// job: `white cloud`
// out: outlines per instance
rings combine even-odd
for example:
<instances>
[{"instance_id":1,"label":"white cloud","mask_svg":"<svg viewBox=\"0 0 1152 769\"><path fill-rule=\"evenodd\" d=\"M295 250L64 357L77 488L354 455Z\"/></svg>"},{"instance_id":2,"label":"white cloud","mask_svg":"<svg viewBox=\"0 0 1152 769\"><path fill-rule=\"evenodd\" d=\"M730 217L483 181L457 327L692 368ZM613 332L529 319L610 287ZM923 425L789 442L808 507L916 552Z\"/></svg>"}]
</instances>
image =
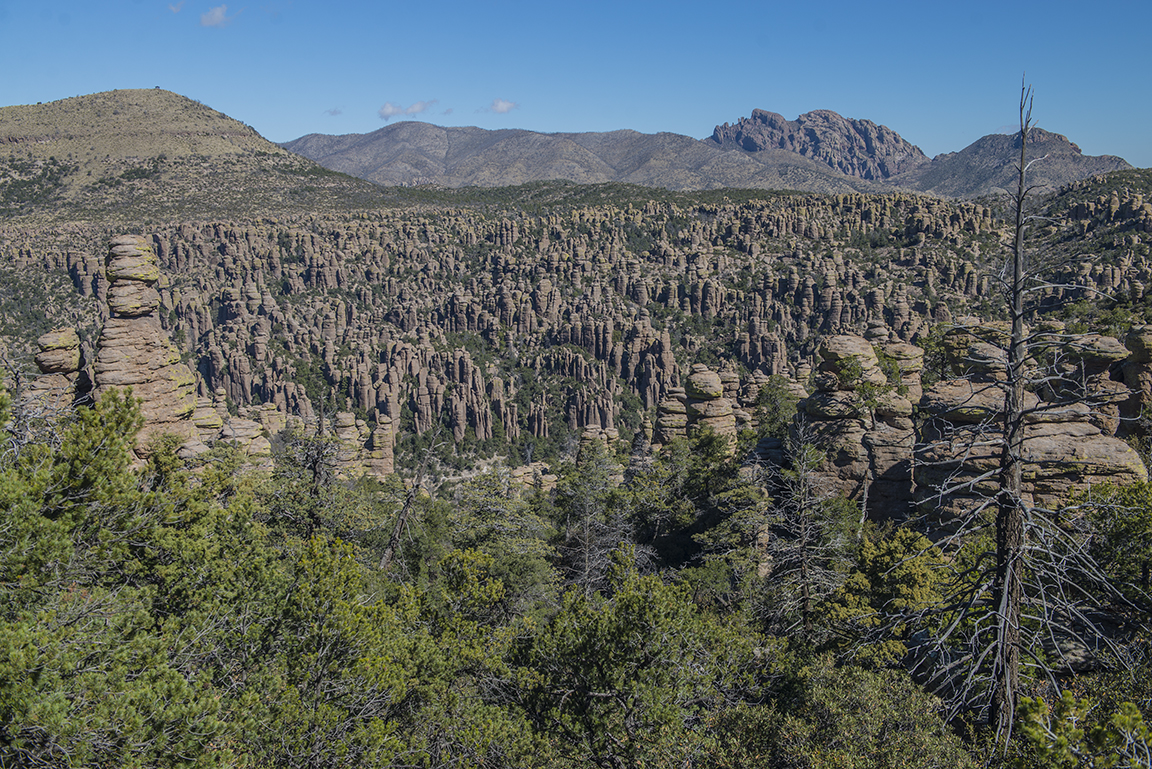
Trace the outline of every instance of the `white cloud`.
<instances>
[{"instance_id":1,"label":"white cloud","mask_svg":"<svg viewBox=\"0 0 1152 769\"><path fill-rule=\"evenodd\" d=\"M342 109L338 108L339 107L335 107L324 111L324 114L331 116L337 116L342 114Z\"/></svg>"},{"instance_id":2,"label":"white cloud","mask_svg":"<svg viewBox=\"0 0 1152 769\"><path fill-rule=\"evenodd\" d=\"M180 0L180 2L173 4L168 5L169 10L174 13L179 13L182 8L184 4L185 0Z\"/></svg>"},{"instance_id":3,"label":"white cloud","mask_svg":"<svg viewBox=\"0 0 1152 769\"><path fill-rule=\"evenodd\" d=\"M379 109L378 113L381 119L387 121L394 117L408 115L413 115L422 113L429 109L439 102L434 99L426 101L418 101L407 107L389 102L387 102Z\"/></svg>"},{"instance_id":4,"label":"white cloud","mask_svg":"<svg viewBox=\"0 0 1152 769\"><path fill-rule=\"evenodd\" d=\"M390 102L386 102L378 111L379 116L386 121L390 120L393 117L404 114L404 108L398 105L395 105Z\"/></svg>"},{"instance_id":5,"label":"white cloud","mask_svg":"<svg viewBox=\"0 0 1152 769\"><path fill-rule=\"evenodd\" d=\"M488 109L488 111L500 114L506 113L519 106L517 103L498 98L495 98Z\"/></svg>"},{"instance_id":6,"label":"white cloud","mask_svg":"<svg viewBox=\"0 0 1152 769\"><path fill-rule=\"evenodd\" d=\"M207 27L224 27L234 19L236 14L227 17L227 4L211 8L207 13L202 14L200 20L201 25Z\"/></svg>"}]
</instances>

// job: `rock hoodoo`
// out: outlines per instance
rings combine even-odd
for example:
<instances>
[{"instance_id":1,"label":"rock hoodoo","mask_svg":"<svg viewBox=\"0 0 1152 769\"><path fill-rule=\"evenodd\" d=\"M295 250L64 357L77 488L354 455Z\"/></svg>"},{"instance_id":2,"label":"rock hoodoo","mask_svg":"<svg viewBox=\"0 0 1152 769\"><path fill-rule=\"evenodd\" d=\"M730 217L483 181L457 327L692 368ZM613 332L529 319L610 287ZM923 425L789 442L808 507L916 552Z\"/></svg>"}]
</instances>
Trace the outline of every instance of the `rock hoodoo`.
<instances>
[{"instance_id":1,"label":"rock hoodoo","mask_svg":"<svg viewBox=\"0 0 1152 769\"><path fill-rule=\"evenodd\" d=\"M921 364L915 345L930 327L985 309L991 290L986 251L1006 234L993 209L975 201L945 201L896 192L890 195L790 195L743 201L605 201L495 218L464 207L288 215L251 221L163 224L147 240L164 274L103 269L110 235L103 227L84 225L44 237L43 231L0 229L0 246L20 271L68 274L81 295L111 302L109 328L101 345L102 386L113 372L108 348L117 324L159 322L199 378L191 420L201 443L210 444L233 419L229 433L262 451L278 430L268 408L314 433L321 423L330 432L337 411L356 415L355 441L367 467L386 467L393 438L404 441L443 424L465 462L494 451L531 461L551 456L587 428L618 432L631 443L647 417L657 446L703 420L720 420L728 430L749 425L758 376L784 374L811 387L810 406L828 429L846 430L853 419L897 429L909 406L877 403L872 416L834 415L830 409L855 391L825 375L838 371L831 346L827 362L817 358L819 341L849 335L878 345L888 382L915 404ZM1055 307L1103 294L1140 299L1152 283L1152 265L1145 252L1152 216L1139 191L1101 190L1058 215L1056 225L1111 244L1108 259L1069 261L1043 300ZM1109 364L1115 345L1103 339L1077 363L1094 389L1116 388L1120 367L1147 394L1140 355ZM835 469L850 478L883 475L886 460L860 437L867 469ZM998 364L994 350L966 345L966 370L991 372ZM689 405L689 380L695 363L707 363L720 387L701 387ZM1092 408L1102 435L1111 436L1116 418ZM1149 399L1142 394L1122 404L1127 417Z\"/></svg>"},{"instance_id":2,"label":"rock hoodoo","mask_svg":"<svg viewBox=\"0 0 1152 769\"><path fill-rule=\"evenodd\" d=\"M819 363L813 379L816 391L801 403L800 440L809 439L828 456L820 472L844 495L867 502L869 514L884 518L900 518L906 514L912 499L914 429L912 405L901 391L919 386L918 374L923 352L911 345L900 345L895 348L900 355L900 384L889 384L872 344L861 336L842 335L825 338L818 351Z\"/></svg>"},{"instance_id":3,"label":"rock hoodoo","mask_svg":"<svg viewBox=\"0 0 1152 769\"><path fill-rule=\"evenodd\" d=\"M85 363L82 343L76 331L70 328L59 328L42 335L37 340L38 351L34 359L40 374L29 383L25 396L29 404L34 402L51 414L70 407L76 402L86 398L91 386L83 367Z\"/></svg>"},{"instance_id":4,"label":"rock hoodoo","mask_svg":"<svg viewBox=\"0 0 1152 769\"><path fill-rule=\"evenodd\" d=\"M160 324L157 312L161 298L155 287L160 277L159 261L148 240L140 236L122 235L112 239L106 262L106 272L110 285L107 293L109 316L101 333L93 366L94 394L97 398L111 388L132 388L132 395L140 400L144 424L137 438L138 449L147 452L149 445L160 436L170 434L180 439L188 451L199 451L205 448L191 418L196 409L195 379Z\"/></svg>"}]
</instances>

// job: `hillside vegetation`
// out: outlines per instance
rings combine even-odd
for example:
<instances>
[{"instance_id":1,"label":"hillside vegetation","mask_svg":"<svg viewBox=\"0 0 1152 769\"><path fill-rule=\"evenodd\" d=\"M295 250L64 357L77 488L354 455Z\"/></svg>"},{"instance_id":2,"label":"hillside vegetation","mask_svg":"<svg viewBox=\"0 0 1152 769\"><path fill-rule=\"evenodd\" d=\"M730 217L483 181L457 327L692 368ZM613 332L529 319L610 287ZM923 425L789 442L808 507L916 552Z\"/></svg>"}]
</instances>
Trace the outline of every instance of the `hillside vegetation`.
<instances>
[{"instance_id":1,"label":"hillside vegetation","mask_svg":"<svg viewBox=\"0 0 1152 769\"><path fill-rule=\"evenodd\" d=\"M289 211L323 211L371 205L381 198L372 185L330 171L267 142L251 128L205 106L173 93L157 89L112 91L43 104L0 108L0 213L7 221L49 221L150 222L255 215Z\"/></svg>"},{"instance_id":2,"label":"hillside vegetation","mask_svg":"<svg viewBox=\"0 0 1152 769\"><path fill-rule=\"evenodd\" d=\"M293 156L211 109L163 91L124 91L1 112L0 326L7 369L0 424L0 764L24 766L721 767L1047 767L1138 756L1148 747L1150 490L1146 466L1152 379L1152 171L1130 170L1086 178L1036 201L1027 250L1045 276L1023 320L1036 335L1024 490L1034 511L1059 510L1057 529L1031 549L1060 567L1030 574L1047 592L1026 627L1035 666L1024 670L1017 735L1006 747L985 729L990 697L980 660L959 639L984 634L990 586L979 577L997 553L990 524L999 456L986 449L1002 426L1006 304L999 288L1015 230L1000 198L946 199L906 192L676 191L630 184L538 181L513 187L377 187ZM179 429L178 438L156 438L160 422ZM957 604L977 612L950 624Z\"/></svg>"}]
</instances>

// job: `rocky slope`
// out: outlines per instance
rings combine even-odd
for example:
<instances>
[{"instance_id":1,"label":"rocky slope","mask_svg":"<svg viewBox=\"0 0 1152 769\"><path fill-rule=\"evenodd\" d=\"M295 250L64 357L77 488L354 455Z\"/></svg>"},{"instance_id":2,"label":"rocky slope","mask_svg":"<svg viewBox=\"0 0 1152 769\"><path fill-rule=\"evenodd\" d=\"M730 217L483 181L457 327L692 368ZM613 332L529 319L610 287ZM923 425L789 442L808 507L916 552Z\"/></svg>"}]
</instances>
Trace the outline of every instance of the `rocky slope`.
<instances>
[{"instance_id":1,"label":"rocky slope","mask_svg":"<svg viewBox=\"0 0 1152 769\"><path fill-rule=\"evenodd\" d=\"M800 115L794 122L778 114L754 108L750 118L741 118L734 126L726 123L715 128L711 140L723 149L739 149L752 154L771 149L785 150L817 160L848 176L874 180L888 179L926 164L929 160L918 148L901 138L895 131L867 120L849 119L829 110L817 110Z\"/></svg>"},{"instance_id":2,"label":"rocky slope","mask_svg":"<svg viewBox=\"0 0 1152 769\"><path fill-rule=\"evenodd\" d=\"M451 440L437 472L448 475L496 456L511 464L554 458L590 431L624 453L641 435L659 444L702 423L729 435L754 425L756 397L767 375L784 374L814 394L806 413L831 420L845 391L814 376L828 359L822 341L837 336L865 337L905 366L909 389L919 388L916 347L961 314L995 317L993 281L1006 231L988 206L906 195L796 196L723 202L562 205L492 214L489 208L441 207L152 226L145 239L159 262L154 316L196 375L194 419L201 441L228 438L248 446L291 423L336 429L359 467L391 467L393 441L400 466L411 462L439 424ZM1152 231L1152 209L1141 190L1108 188L1104 180L1085 186L1076 205L1061 198L1061 218L1046 236L1052 249L1099 245L1099 257L1074 261L1050 293L1053 304L1106 293L1143 306L1152 271L1146 239ZM0 252L15 270L66 273L108 329L122 312L103 303L121 294L104 261L114 228L8 227L0 231ZM908 498L909 406L896 402L875 415L891 435L850 425L848 445L873 452L844 482L890 480L890 491L872 498Z\"/></svg>"},{"instance_id":3,"label":"rocky slope","mask_svg":"<svg viewBox=\"0 0 1152 769\"><path fill-rule=\"evenodd\" d=\"M989 135L978 140L959 152L939 155L929 163L916 165L892 177L891 183L939 196L965 196L1002 194L1014 187L1020 146L1018 137L1009 135ZM1070 182L1109 172L1130 169L1130 165L1121 158L1113 156L1084 156L1079 147L1062 135L1034 128L1029 139L1029 158L1044 158L1030 167L1031 182L1038 191L1053 191Z\"/></svg>"},{"instance_id":4,"label":"rocky slope","mask_svg":"<svg viewBox=\"0 0 1152 769\"><path fill-rule=\"evenodd\" d=\"M264 140L254 129L190 99L158 88L112 91L35 105L0 107L0 217L30 221L144 221L328 210L354 205L369 205L380 200L380 192L370 184L333 172Z\"/></svg>"}]
</instances>

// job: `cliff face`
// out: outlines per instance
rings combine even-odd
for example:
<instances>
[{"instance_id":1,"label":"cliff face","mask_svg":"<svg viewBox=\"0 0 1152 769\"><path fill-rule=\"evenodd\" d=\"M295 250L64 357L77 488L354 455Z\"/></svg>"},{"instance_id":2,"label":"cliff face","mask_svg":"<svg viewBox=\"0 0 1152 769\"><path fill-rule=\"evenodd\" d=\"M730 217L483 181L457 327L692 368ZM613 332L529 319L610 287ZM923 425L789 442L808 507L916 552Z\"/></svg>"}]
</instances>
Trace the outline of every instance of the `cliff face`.
<instances>
[{"instance_id":1,"label":"cliff face","mask_svg":"<svg viewBox=\"0 0 1152 769\"><path fill-rule=\"evenodd\" d=\"M753 153L771 150L784 150L817 160L849 176L872 180L883 180L928 163L928 159L919 148L907 142L891 129L866 120L848 119L830 110L817 110L800 115L795 121L789 121L779 114L755 108L750 118L741 118L735 125L723 124L714 129L712 141L724 149L739 149Z\"/></svg>"}]
</instances>

